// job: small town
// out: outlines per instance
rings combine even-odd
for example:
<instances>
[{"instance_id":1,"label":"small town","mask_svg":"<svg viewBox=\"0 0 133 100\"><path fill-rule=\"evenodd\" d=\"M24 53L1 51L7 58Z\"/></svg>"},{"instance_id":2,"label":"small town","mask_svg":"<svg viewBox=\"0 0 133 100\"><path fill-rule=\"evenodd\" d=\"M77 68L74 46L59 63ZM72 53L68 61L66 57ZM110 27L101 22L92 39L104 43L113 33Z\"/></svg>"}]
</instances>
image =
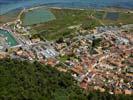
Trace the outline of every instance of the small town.
<instances>
[{"instance_id":1,"label":"small town","mask_svg":"<svg viewBox=\"0 0 133 100\"><path fill-rule=\"evenodd\" d=\"M0 100L133 100L133 0L0 0Z\"/></svg>"},{"instance_id":2,"label":"small town","mask_svg":"<svg viewBox=\"0 0 133 100\"><path fill-rule=\"evenodd\" d=\"M10 26L10 23L4 24L4 25L0 27L1 30L4 30L11 33L11 37L15 39L16 45L11 46L10 42L6 42L4 41L8 41L8 37L4 37L4 36L0 34L0 59L7 58L25 60L27 60L31 62L36 61L38 61L43 64L51 65L52 67L56 67L59 71L66 72L71 72L71 74L77 82L80 87L86 90L92 91L95 90L102 92L108 91L108 93L113 94L129 94L129 95L133 94L133 39L133 35L129 30L133 28L133 24L127 25L123 25L119 27L117 26L106 26L96 27L92 30L85 30L80 27L80 25L74 26L69 27L69 28L73 28L77 31L75 31L76 36L68 38L60 38L59 40L55 41L47 41L49 40L42 41L38 38L33 39L24 35L20 34L22 33L29 34L29 33L28 29L31 27L25 27L21 26L21 22L22 21L19 20L15 21L15 25L12 29Z\"/></svg>"}]
</instances>

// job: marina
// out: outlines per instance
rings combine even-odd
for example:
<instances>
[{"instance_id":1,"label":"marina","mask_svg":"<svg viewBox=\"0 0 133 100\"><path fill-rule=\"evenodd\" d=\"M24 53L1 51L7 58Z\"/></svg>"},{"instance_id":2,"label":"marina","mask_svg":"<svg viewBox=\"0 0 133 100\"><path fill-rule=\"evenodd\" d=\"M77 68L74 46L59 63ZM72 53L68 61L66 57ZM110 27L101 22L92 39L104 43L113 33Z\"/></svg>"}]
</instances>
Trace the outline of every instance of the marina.
<instances>
[{"instance_id":1,"label":"marina","mask_svg":"<svg viewBox=\"0 0 133 100\"><path fill-rule=\"evenodd\" d=\"M0 29L0 37L4 39L0 40L0 43L2 43L2 40L5 40L6 41L6 43L9 47L12 47L17 45L17 42L16 39L14 38L11 33L5 30L2 29ZM0 45L1 45L1 44Z\"/></svg>"}]
</instances>

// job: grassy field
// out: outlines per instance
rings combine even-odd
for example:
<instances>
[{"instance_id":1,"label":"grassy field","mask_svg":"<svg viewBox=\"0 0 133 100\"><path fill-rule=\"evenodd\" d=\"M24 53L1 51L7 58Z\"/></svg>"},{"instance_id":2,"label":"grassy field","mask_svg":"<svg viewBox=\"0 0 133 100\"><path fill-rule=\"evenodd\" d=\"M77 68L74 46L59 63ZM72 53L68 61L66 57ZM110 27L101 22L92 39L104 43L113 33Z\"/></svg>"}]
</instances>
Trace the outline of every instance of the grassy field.
<instances>
[{"instance_id":1,"label":"grassy field","mask_svg":"<svg viewBox=\"0 0 133 100\"><path fill-rule=\"evenodd\" d=\"M37 11L38 11L40 8L42 12L44 12L42 17L40 18L39 18L38 14L35 16L34 17L32 12L31 14L32 11L28 12L31 13L30 17L27 17L29 18L25 20L24 21L25 17L24 15L27 13L22 14L21 19L24 22L22 23L30 21L31 23L32 21L35 22L36 20L36 18L38 18L40 19L39 22L37 24L33 24L29 25L31 26L30 34L31 33L33 37L40 37L41 39L54 40L59 39L57 38L64 37L72 36L75 35L71 33L74 33L75 29L68 29L68 27L82 24L85 25L91 25L94 27L94 26L105 25L117 25L121 23L124 24L133 24L133 13L128 13L124 11L115 12L115 13L106 10L98 11L90 9L83 10L73 9L55 9L49 8L49 10L55 17L53 20L49 21L49 20L45 22L43 19L44 19L45 15L45 10L43 11L40 7ZM5 15L1 16L0 17L0 23L7 22L12 20L16 18L19 12L15 12L13 13L9 13ZM115 16L115 20L113 20L112 16ZM92 23L92 22L96 23L92 25ZM40 14L42 15L42 13L38 13ZM113 13L113 14L109 14L111 13ZM46 16L47 18L47 13ZM23 24L26 25L28 24ZM117 14L117 18L116 16Z\"/></svg>"},{"instance_id":2,"label":"grassy field","mask_svg":"<svg viewBox=\"0 0 133 100\"><path fill-rule=\"evenodd\" d=\"M81 24L88 22L88 24L90 20L94 20L95 20L97 19L92 19L92 18L90 19L90 18L92 14L93 16L94 12L93 10L76 10L68 9L70 10L66 9L50 9L53 14L55 15L56 19L52 21L46 22L48 23L43 23L35 25L32 26L31 34L32 33L39 33L36 35L41 35L42 38L43 36L47 39L49 40L58 39L59 37L63 37L67 36L74 31L72 29L68 29L68 27ZM99 23L98 20L97 23ZM48 34L45 34L46 33Z\"/></svg>"},{"instance_id":3,"label":"grassy field","mask_svg":"<svg viewBox=\"0 0 133 100\"><path fill-rule=\"evenodd\" d=\"M35 25L30 26L32 27L31 34L37 34L32 36L37 37L45 38L49 40L57 39L61 37L64 37L69 35L74 31L67 28L74 25L84 24L85 23L90 23L92 19L93 20L97 21L97 24L95 25L118 25L120 23L126 24L130 24L133 23L133 15L132 13L118 12L116 13L118 18L114 20L109 19L106 17L110 15L109 14L107 14L111 12L103 11L87 10L64 9L50 9L51 12L55 15L56 19L45 23L42 23Z\"/></svg>"}]
</instances>

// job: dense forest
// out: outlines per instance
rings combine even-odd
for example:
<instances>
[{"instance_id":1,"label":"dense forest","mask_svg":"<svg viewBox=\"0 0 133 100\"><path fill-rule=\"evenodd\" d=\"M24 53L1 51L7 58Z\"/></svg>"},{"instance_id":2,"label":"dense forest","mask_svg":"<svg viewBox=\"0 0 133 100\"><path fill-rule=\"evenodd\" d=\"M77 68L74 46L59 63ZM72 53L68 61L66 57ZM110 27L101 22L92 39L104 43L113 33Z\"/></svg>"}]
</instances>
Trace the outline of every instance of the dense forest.
<instances>
[{"instance_id":1,"label":"dense forest","mask_svg":"<svg viewBox=\"0 0 133 100\"><path fill-rule=\"evenodd\" d=\"M70 73L66 73L60 72L54 68L49 66L43 65L37 62L31 63L27 61L22 61L16 60L7 59L3 60L0 60L0 100L131 100L132 98L132 96L120 95L111 95L107 93L92 92L88 92L83 90L79 87L78 86L72 77Z\"/></svg>"}]
</instances>

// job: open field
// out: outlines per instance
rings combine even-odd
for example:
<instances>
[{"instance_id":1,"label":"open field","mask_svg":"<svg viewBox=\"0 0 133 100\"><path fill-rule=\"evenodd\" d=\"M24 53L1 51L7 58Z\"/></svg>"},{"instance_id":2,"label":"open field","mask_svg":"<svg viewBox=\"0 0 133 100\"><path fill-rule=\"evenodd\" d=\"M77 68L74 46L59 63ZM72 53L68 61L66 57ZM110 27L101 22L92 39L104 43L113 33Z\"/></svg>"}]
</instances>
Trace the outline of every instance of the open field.
<instances>
[{"instance_id":1,"label":"open field","mask_svg":"<svg viewBox=\"0 0 133 100\"><path fill-rule=\"evenodd\" d=\"M73 33L74 29L68 29L68 27L89 23L87 24L95 26L104 25L119 25L120 23L125 24L132 24L133 22L133 13L131 13L127 11L121 11L119 10L118 12L113 10L109 11L110 10L98 10L86 9L87 10L80 9L66 9L50 8L46 10L45 6L40 8L29 10L27 10L28 12L23 13L21 17L22 23L23 21L23 26L27 26L27 25L31 26L31 28L30 33L31 33L33 37L39 37L42 39L54 40L59 38L62 37L66 37L72 35L71 33ZM18 11L11 12L5 15L1 16L0 17L0 23L4 23L10 21L15 20L20 12L20 11L16 10Z\"/></svg>"},{"instance_id":2,"label":"open field","mask_svg":"<svg viewBox=\"0 0 133 100\"><path fill-rule=\"evenodd\" d=\"M38 36L42 38L44 37L48 39L49 40L58 39L59 37L63 37L67 30L68 34L69 32L68 27L70 26L82 24L86 23L90 23L90 20L95 20L97 21L96 25L117 25L121 23L125 24L129 24L133 23L133 13L117 12L98 11L94 10L87 10L63 9L50 9L51 12L55 15L56 19L45 23L42 23L35 25L30 26L32 27L31 33L36 34L36 36Z\"/></svg>"},{"instance_id":3,"label":"open field","mask_svg":"<svg viewBox=\"0 0 133 100\"><path fill-rule=\"evenodd\" d=\"M32 31L33 33L35 32L42 36L42 35L49 40L57 39L58 38L66 35L66 34L64 35L64 33L69 33L69 31L73 31L67 28L74 25L77 25L88 22L89 24L90 19L92 20L96 20L97 19L92 19L91 16L92 14L93 16L94 11L92 10L78 10L68 9L70 10L66 9L50 9L53 14L55 15L56 19L52 21L50 21L46 23L42 23L37 25L33 25L32 27ZM96 22L99 24L99 21ZM45 34L46 33L48 34Z\"/></svg>"}]
</instances>

